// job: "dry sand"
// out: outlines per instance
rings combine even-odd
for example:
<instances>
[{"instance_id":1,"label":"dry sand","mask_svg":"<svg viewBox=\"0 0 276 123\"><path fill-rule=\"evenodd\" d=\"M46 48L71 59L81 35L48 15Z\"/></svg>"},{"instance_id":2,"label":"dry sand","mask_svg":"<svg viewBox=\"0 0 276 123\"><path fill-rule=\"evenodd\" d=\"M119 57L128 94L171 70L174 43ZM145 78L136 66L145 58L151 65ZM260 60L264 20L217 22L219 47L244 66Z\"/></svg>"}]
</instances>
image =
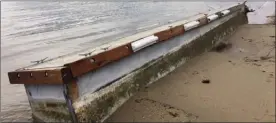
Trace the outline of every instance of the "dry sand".
<instances>
[{"instance_id":1,"label":"dry sand","mask_svg":"<svg viewBox=\"0 0 276 123\"><path fill-rule=\"evenodd\" d=\"M275 122L275 35L275 25L245 25L240 27L238 31L234 35L230 37L228 41L232 46L227 48L220 52L211 51L194 58L167 76L154 83L147 88L141 91L130 99L107 120L113 122L119 121L124 122L135 122L174 121L192 122L195 121L244 121ZM209 79L211 83L202 83L202 79ZM267 58L264 59L262 56L266 56L271 49L273 49Z\"/></svg>"}]
</instances>

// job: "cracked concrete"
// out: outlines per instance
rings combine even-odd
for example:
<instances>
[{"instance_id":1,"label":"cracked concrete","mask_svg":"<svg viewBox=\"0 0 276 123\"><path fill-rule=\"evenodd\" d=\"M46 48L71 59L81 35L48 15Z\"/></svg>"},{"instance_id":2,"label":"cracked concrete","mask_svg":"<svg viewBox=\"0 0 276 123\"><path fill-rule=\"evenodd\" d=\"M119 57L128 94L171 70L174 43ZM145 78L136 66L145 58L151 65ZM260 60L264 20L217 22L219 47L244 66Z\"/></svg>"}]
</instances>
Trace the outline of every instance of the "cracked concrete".
<instances>
[{"instance_id":1,"label":"cracked concrete","mask_svg":"<svg viewBox=\"0 0 276 123\"><path fill-rule=\"evenodd\" d=\"M254 122L275 122L275 25L244 25L239 28L237 32L226 41L232 45L219 52L211 51L194 58L165 77L159 80L148 87L141 91L129 100L110 117L107 121L114 122L149 122L160 121L164 122L168 121L173 122L181 121L185 122L218 121L230 121L235 122L239 121ZM202 83L202 79L208 79L210 83ZM264 60L263 56L267 56Z\"/></svg>"}]
</instances>

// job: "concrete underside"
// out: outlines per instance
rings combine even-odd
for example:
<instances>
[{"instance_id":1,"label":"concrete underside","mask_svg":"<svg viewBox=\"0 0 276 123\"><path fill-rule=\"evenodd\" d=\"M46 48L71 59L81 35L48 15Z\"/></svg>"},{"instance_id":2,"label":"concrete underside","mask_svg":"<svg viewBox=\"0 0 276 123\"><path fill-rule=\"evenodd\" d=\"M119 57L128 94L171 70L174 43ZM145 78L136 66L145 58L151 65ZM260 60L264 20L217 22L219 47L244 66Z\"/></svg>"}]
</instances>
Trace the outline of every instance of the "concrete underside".
<instances>
[{"instance_id":1,"label":"concrete underside","mask_svg":"<svg viewBox=\"0 0 276 123\"><path fill-rule=\"evenodd\" d=\"M133 95L138 91L171 72L180 65L184 64L188 61L193 57L208 51L213 47L220 41L222 41L230 35L241 25L247 22L246 16L243 12L239 12L226 17L219 21L215 22L203 27L193 30L192 34L196 34L193 40L187 42L179 46L174 48L169 52L158 58L149 62L141 67L133 71L127 75L117 80L113 83L91 94L87 94L83 96L73 104L76 111L77 118L80 122L95 121L104 121L118 108ZM179 36L167 42L182 40L183 37Z\"/></svg>"},{"instance_id":2,"label":"concrete underside","mask_svg":"<svg viewBox=\"0 0 276 123\"><path fill-rule=\"evenodd\" d=\"M275 25L244 25L239 28L235 34L225 41L229 43L229 47L219 52L213 51L204 53L188 61L165 77L159 80L147 88L142 90L130 99L110 117L107 121L114 122L187 122L208 122L228 121L235 122L275 122ZM209 79L211 83L207 84L202 83L202 79Z\"/></svg>"}]
</instances>

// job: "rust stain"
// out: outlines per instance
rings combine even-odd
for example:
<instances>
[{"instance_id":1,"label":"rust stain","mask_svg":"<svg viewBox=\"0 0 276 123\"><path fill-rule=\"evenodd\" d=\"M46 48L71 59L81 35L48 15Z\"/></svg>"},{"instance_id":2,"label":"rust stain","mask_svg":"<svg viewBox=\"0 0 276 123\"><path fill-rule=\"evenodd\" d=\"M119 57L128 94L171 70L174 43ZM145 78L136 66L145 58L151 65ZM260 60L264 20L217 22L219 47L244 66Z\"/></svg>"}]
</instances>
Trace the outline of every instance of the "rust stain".
<instances>
[{"instance_id":1,"label":"rust stain","mask_svg":"<svg viewBox=\"0 0 276 123\"><path fill-rule=\"evenodd\" d=\"M87 72L94 70L103 66L107 64L120 59L133 53L132 49L131 48L130 44L126 44L128 45L125 45L112 49L111 50L100 53L94 56L89 57L84 59L79 60L75 62L67 64L66 66L69 66L71 70L74 77L75 77L79 76Z\"/></svg>"},{"instance_id":2,"label":"rust stain","mask_svg":"<svg viewBox=\"0 0 276 123\"><path fill-rule=\"evenodd\" d=\"M79 97L79 92L77 82L76 80L72 80L69 84L68 82L69 88L69 95L73 102L75 102Z\"/></svg>"},{"instance_id":3,"label":"rust stain","mask_svg":"<svg viewBox=\"0 0 276 123\"><path fill-rule=\"evenodd\" d=\"M68 68L62 67L64 68L59 68L48 70L45 69L41 70L35 70L17 71L9 72L8 75L9 79L11 84L63 84L63 83L71 80L72 78L72 76L70 71Z\"/></svg>"},{"instance_id":4,"label":"rust stain","mask_svg":"<svg viewBox=\"0 0 276 123\"><path fill-rule=\"evenodd\" d=\"M170 29L155 33L154 35L158 37L158 42L167 40L173 37L180 35L184 33L184 26L182 25L178 25L180 26L171 27Z\"/></svg>"}]
</instances>

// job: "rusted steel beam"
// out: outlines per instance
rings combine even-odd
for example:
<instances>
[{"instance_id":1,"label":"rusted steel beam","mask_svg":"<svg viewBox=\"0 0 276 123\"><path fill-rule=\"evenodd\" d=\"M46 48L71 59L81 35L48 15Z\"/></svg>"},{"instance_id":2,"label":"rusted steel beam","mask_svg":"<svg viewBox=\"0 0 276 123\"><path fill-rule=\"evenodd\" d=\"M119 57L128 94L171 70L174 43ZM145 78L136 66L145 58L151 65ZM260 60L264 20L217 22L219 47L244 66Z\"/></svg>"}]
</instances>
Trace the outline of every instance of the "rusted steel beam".
<instances>
[{"instance_id":1,"label":"rusted steel beam","mask_svg":"<svg viewBox=\"0 0 276 123\"><path fill-rule=\"evenodd\" d=\"M75 62L64 65L69 67L71 70L74 78L88 72L94 70L103 66L107 64L120 59L129 55L133 52L131 47L130 44L128 44L103 52L98 54L94 56L89 57L82 59L79 60Z\"/></svg>"},{"instance_id":2,"label":"rusted steel beam","mask_svg":"<svg viewBox=\"0 0 276 123\"><path fill-rule=\"evenodd\" d=\"M73 78L71 73L70 69L69 69L65 67L61 67L57 68L53 68L49 69L50 68L41 69L25 70L21 70L10 72L8 74L9 80L11 84L62 84L68 82Z\"/></svg>"}]
</instances>

